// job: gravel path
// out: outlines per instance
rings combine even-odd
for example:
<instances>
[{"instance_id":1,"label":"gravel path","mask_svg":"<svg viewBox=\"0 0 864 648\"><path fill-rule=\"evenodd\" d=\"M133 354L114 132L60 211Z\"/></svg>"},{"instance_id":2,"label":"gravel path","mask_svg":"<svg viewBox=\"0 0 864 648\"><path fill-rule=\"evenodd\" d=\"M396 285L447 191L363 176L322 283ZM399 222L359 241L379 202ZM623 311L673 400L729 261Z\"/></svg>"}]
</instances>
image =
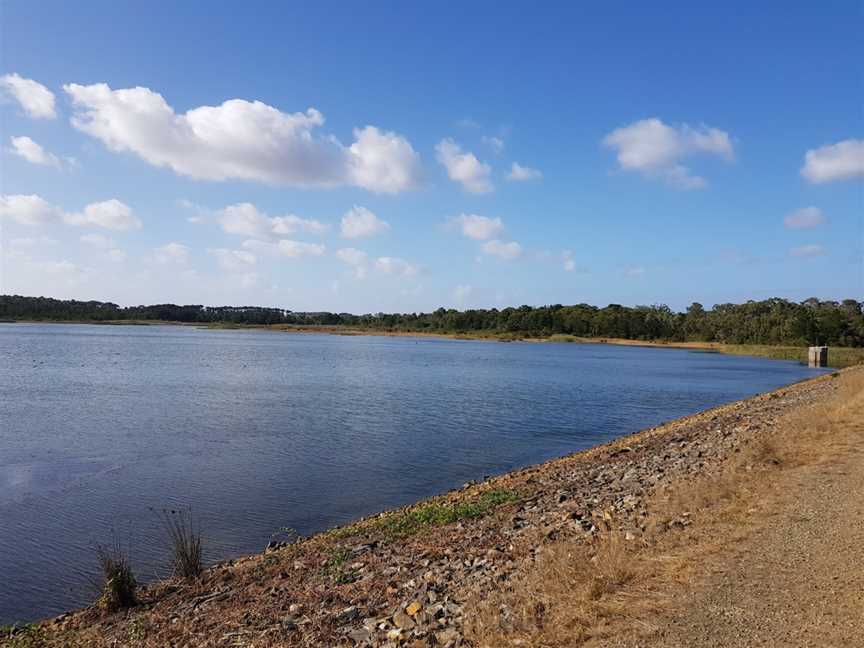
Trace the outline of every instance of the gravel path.
<instances>
[{"instance_id":1,"label":"gravel path","mask_svg":"<svg viewBox=\"0 0 864 648\"><path fill-rule=\"evenodd\" d=\"M768 505L770 514L732 554L724 557L720 566L665 626L660 636L646 645L664 648L741 648L754 646L844 648L864 646L864 412L857 421L850 426L850 445L840 458L779 476L779 497Z\"/></svg>"}]
</instances>

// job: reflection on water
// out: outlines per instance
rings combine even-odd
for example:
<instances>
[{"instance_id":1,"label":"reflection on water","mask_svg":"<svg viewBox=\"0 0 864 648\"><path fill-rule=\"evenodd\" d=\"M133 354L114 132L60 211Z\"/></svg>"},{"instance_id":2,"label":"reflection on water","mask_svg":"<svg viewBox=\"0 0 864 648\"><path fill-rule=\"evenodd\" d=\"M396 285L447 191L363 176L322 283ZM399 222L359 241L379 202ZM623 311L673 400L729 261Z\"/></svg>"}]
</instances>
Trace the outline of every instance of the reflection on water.
<instances>
[{"instance_id":1,"label":"reflection on water","mask_svg":"<svg viewBox=\"0 0 864 648\"><path fill-rule=\"evenodd\" d=\"M153 509L190 505L204 528L210 560L261 550L276 529L288 526L304 534L457 486L467 481L597 444L621 434L808 377L815 372L795 363L663 349L567 344L505 344L448 340L205 330L177 327L0 324L0 552L4 567L0 598L0 622L33 619L83 604L92 596L87 584L94 568L94 544L116 538L132 546L134 566L145 579L164 573L165 547Z\"/></svg>"}]
</instances>

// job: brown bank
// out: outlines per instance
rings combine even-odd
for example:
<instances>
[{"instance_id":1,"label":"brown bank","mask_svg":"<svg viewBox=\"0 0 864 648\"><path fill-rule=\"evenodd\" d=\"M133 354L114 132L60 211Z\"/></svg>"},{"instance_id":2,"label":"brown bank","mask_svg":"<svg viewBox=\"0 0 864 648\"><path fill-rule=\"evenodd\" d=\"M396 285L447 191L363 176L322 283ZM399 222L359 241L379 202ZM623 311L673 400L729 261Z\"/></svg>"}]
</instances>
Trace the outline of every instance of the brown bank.
<instances>
[{"instance_id":1,"label":"brown bank","mask_svg":"<svg viewBox=\"0 0 864 648\"><path fill-rule=\"evenodd\" d=\"M95 608L80 610L0 639L2 646L105 647L442 646L637 646L864 645L864 585L860 560L864 463L864 368L852 368L628 436L613 443L489 480L402 510L392 511L265 553L213 567L197 580L162 582L140 591L137 606L108 615Z\"/></svg>"}]
</instances>

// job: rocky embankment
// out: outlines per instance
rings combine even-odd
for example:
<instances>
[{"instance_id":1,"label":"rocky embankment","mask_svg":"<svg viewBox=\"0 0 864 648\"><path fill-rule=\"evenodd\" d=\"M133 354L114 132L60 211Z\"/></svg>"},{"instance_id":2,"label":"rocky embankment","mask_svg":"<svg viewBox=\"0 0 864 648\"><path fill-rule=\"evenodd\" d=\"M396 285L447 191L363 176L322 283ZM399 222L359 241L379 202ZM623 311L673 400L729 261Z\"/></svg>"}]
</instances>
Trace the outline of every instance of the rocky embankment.
<instances>
[{"instance_id":1,"label":"rocky embankment","mask_svg":"<svg viewBox=\"0 0 864 648\"><path fill-rule=\"evenodd\" d=\"M474 602L503 587L549 541L567 538L590 540L593 535L615 528L629 542L638 542L651 518L651 496L666 485L685 489L689 480L716 472L795 407L825 398L837 387L829 375L639 432L603 446L490 479L398 511L392 511L289 545L273 547L263 554L214 566L197 582L168 581L146 588L137 607L108 617L93 609L70 613L43 625L45 646L299 646L454 647L469 645L463 633ZM692 524L688 515L658 521L671 531Z\"/></svg>"}]
</instances>

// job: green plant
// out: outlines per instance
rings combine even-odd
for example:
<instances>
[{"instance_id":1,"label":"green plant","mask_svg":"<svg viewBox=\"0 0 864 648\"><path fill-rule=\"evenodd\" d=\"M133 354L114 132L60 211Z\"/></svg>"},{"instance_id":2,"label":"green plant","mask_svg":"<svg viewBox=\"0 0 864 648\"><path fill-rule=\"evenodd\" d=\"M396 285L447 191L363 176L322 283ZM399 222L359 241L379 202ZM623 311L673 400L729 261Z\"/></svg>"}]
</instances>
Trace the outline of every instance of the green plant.
<instances>
[{"instance_id":1,"label":"green plant","mask_svg":"<svg viewBox=\"0 0 864 648\"><path fill-rule=\"evenodd\" d=\"M171 552L173 575L188 579L193 579L199 577L203 570L202 547L202 537L200 531L195 529L191 509L186 511L163 509L161 513L162 517L162 522L168 536Z\"/></svg>"},{"instance_id":2,"label":"green plant","mask_svg":"<svg viewBox=\"0 0 864 648\"><path fill-rule=\"evenodd\" d=\"M401 537L411 535L426 527L446 525L464 519L480 517L496 507L516 500L518 495L512 491L504 489L493 489L484 492L476 499L451 505L444 505L435 503L422 505L409 510L385 517L377 523L390 537Z\"/></svg>"},{"instance_id":3,"label":"green plant","mask_svg":"<svg viewBox=\"0 0 864 648\"><path fill-rule=\"evenodd\" d=\"M138 584L131 567L128 555L122 549L116 541L113 547L102 545L97 546L96 552L102 578L101 592L96 604L99 608L107 612L114 612L120 609L131 607L137 603L136 593Z\"/></svg>"}]
</instances>

